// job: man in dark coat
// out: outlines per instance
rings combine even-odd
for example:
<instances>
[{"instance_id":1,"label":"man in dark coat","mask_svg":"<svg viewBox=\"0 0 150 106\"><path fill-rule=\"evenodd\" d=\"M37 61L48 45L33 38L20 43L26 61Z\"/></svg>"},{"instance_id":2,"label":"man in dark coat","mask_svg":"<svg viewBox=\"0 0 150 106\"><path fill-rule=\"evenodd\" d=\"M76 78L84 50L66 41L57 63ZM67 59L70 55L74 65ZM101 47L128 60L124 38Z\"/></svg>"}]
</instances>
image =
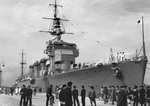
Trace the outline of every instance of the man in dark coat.
<instances>
[{"instance_id":1,"label":"man in dark coat","mask_svg":"<svg viewBox=\"0 0 150 106\"><path fill-rule=\"evenodd\" d=\"M148 106L150 106L150 86L147 86L146 97L145 106L148 102Z\"/></svg>"},{"instance_id":2,"label":"man in dark coat","mask_svg":"<svg viewBox=\"0 0 150 106\"><path fill-rule=\"evenodd\" d=\"M36 96L36 93L37 89L35 87L34 89L34 96Z\"/></svg>"},{"instance_id":3,"label":"man in dark coat","mask_svg":"<svg viewBox=\"0 0 150 106\"><path fill-rule=\"evenodd\" d=\"M20 99L20 106L22 106L22 99L23 101L23 106L25 106L26 102L26 87L27 86L23 85L20 91L21 98Z\"/></svg>"},{"instance_id":4,"label":"man in dark coat","mask_svg":"<svg viewBox=\"0 0 150 106\"><path fill-rule=\"evenodd\" d=\"M107 100L108 98L108 90L106 86L104 86L104 91L103 89L104 97L104 104L105 104L109 101Z\"/></svg>"},{"instance_id":5,"label":"man in dark coat","mask_svg":"<svg viewBox=\"0 0 150 106\"><path fill-rule=\"evenodd\" d=\"M65 106L65 91L66 85L65 83L62 87L62 88L59 94L60 106Z\"/></svg>"},{"instance_id":6,"label":"man in dark coat","mask_svg":"<svg viewBox=\"0 0 150 106\"><path fill-rule=\"evenodd\" d=\"M131 92L127 92L127 85L126 84L122 84L120 87L121 89L118 94L118 97L117 106L127 106L127 95L129 95L133 93L131 90Z\"/></svg>"},{"instance_id":7,"label":"man in dark coat","mask_svg":"<svg viewBox=\"0 0 150 106\"><path fill-rule=\"evenodd\" d=\"M113 104L114 106L114 101L116 101L116 91L115 86L110 87L112 88L111 95L112 106Z\"/></svg>"},{"instance_id":8,"label":"man in dark coat","mask_svg":"<svg viewBox=\"0 0 150 106\"><path fill-rule=\"evenodd\" d=\"M85 91L84 86L82 86L81 94L81 98L82 106L85 106L85 102L86 90Z\"/></svg>"},{"instance_id":9,"label":"man in dark coat","mask_svg":"<svg viewBox=\"0 0 150 106\"><path fill-rule=\"evenodd\" d=\"M49 85L51 86L48 88L47 87L46 96L46 106L48 106L49 100L50 100L50 96L52 96L52 89L53 85Z\"/></svg>"},{"instance_id":10,"label":"man in dark coat","mask_svg":"<svg viewBox=\"0 0 150 106\"><path fill-rule=\"evenodd\" d=\"M91 106L93 106L93 102L95 106L96 106L96 99L95 101L96 97L96 93L93 86L91 86L91 90L89 92L88 96L90 100Z\"/></svg>"},{"instance_id":11,"label":"man in dark coat","mask_svg":"<svg viewBox=\"0 0 150 106\"><path fill-rule=\"evenodd\" d=\"M72 93L71 89L72 85L72 82L69 82L68 81L67 86L65 90L65 106L72 106Z\"/></svg>"},{"instance_id":12,"label":"man in dark coat","mask_svg":"<svg viewBox=\"0 0 150 106\"><path fill-rule=\"evenodd\" d=\"M136 85L134 85L133 92L134 90L133 97L133 106L138 106L138 102L139 98L138 93L138 86Z\"/></svg>"},{"instance_id":13,"label":"man in dark coat","mask_svg":"<svg viewBox=\"0 0 150 106\"><path fill-rule=\"evenodd\" d=\"M108 102L110 100L111 102L111 98L112 86L109 86L108 91Z\"/></svg>"},{"instance_id":14,"label":"man in dark coat","mask_svg":"<svg viewBox=\"0 0 150 106\"><path fill-rule=\"evenodd\" d=\"M146 90L145 90L143 85L141 85L140 88L139 92L140 96L140 102L141 106L143 106L143 105L145 102L145 98Z\"/></svg>"},{"instance_id":15,"label":"man in dark coat","mask_svg":"<svg viewBox=\"0 0 150 106\"><path fill-rule=\"evenodd\" d=\"M74 106L76 106L76 101L77 103L77 105L80 106L78 98L78 89L77 91L76 86L73 87L74 89L72 92L74 102Z\"/></svg>"},{"instance_id":16,"label":"man in dark coat","mask_svg":"<svg viewBox=\"0 0 150 106\"><path fill-rule=\"evenodd\" d=\"M26 105L28 105L28 100L29 102L29 106L32 106L32 89L30 87L30 85L29 85L26 91L27 95L27 98Z\"/></svg>"},{"instance_id":17,"label":"man in dark coat","mask_svg":"<svg viewBox=\"0 0 150 106\"><path fill-rule=\"evenodd\" d=\"M12 88L11 86L10 89L11 96L13 96L14 90L13 86Z\"/></svg>"}]
</instances>

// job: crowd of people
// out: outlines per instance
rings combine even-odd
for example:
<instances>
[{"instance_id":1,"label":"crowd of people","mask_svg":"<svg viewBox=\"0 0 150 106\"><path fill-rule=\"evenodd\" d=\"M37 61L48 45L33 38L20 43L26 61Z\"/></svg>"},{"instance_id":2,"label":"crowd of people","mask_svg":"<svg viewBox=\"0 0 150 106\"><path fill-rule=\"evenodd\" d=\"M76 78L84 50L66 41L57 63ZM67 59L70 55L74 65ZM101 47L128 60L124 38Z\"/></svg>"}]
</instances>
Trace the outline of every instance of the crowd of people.
<instances>
[{"instance_id":1,"label":"crowd of people","mask_svg":"<svg viewBox=\"0 0 150 106\"><path fill-rule=\"evenodd\" d=\"M95 62L97 61L93 62L86 62L80 63L82 62L76 63L73 64L73 69L80 69L90 67L97 66L99 64L107 64L107 61L106 63L99 60L100 61ZM111 62L125 62L127 60L125 56L126 56L125 52L120 52L115 55L117 56L108 57L111 58ZM110 63L108 60L108 65Z\"/></svg>"},{"instance_id":2,"label":"crowd of people","mask_svg":"<svg viewBox=\"0 0 150 106\"><path fill-rule=\"evenodd\" d=\"M37 88L33 87L35 88L31 88L31 86L30 85L26 87L25 85L22 85L22 87L12 87L14 86L10 87L4 87L2 88L2 92L6 95L11 95L11 96L15 95L19 95L20 97L20 101L19 105L22 106L32 106L32 95L36 96ZM42 92L42 90L43 89L39 88L39 92Z\"/></svg>"},{"instance_id":3,"label":"crowd of people","mask_svg":"<svg viewBox=\"0 0 150 106\"><path fill-rule=\"evenodd\" d=\"M127 85L125 84L120 85L122 86L114 86L114 85L107 87L106 86L102 86L100 90L100 94L96 94L96 92L94 88L94 86L90 86L90 89L88 93L87 91L87 95L90 101L91 105L92 106L97 106L96 102L96 98L100 100L104 101L104 104L111 103L112 105L117 104L117 106L131 106L132 103L133 105L134 106L138 106L139 103L142 106L148 106L146 105L150 106L150 86L141 85L138 89L138 86L136 85L134 85L133 90L131 87L127 87ZM59 106L80 106L80 103L78 98L79 94L81 97L81 100L82 106L85 106L86 104L85 100L86 94L86 90L83 85L82 88L82 89L80 94L79 93L77 87L75 86L72 87L72 82L68 82L68 83L63 85L59 87L57 87L58 91L57 94L56 99L59 99ZM54 102L54 97L52 93L53 84L52 86L51 84L47 91L47 95L50 95L48 96L47 97L46 106L48 106L49 101L51 96L53 96L53 100Z\"/></svg>"},{"instance_id":4,"label":"crowd of people","mask_svg":"<svg viewBox=\"0 0 150 106\"><path fill-rule=\"evenodd\" d=\"M80 106L80 103L78 98L79 94L78 90L77 90L76 86L73 86L73 91L72 88L72 82L68 82L67 84L64 84L59 87L57 87L56 94L56 99L59 99L59 106L73 106L74 103L74 106ZM49 85L51 86L47 89L46 96L47 100L46 98L46 106L48 106L49 102L49 100L51 105L51 101L50 100L54 101L54 97L52 93L52 89L53 85ZM82 86L81 94L81 98L82 106L86 106L85 105L86 89L85 91L84 86ZM93 92L91 90L90 96L92 97ZM96 93L94 93L95 95L96 98ZM50 99L51 97L53 99ZM95 104L97 103L95 102L94 102Z\"/></svg>"},{"instance_id":5,"label":"crowd of people","mask_svg":"<svg viewBox=\"0 0 150 106\"><path fill-rule=\"evenodd\" d=\"M72 88L73 83L71 82L67 82L67 83L56 87L55 91L54 93L53 85L51 85L47 88L46 93L46 106L48 106L55 103L55 96L58 101L59 106L86 106L86 95L89 98L91 106L97 106L96 99L99 100L104 101L104 104L111 103L112 105L117 104L117 106L131 106L133 103L133 106L140 106L137 104L140 104L142 106L150 106L150 86L142 85L138 87L137 85L133 85L135 86L133 88L129 87L128 88L126 84L122 84L121 86L116 86L112 85L108 87L106 86L102 86L101 89L98 90L101 91L96 93L96 92L94 86L89 86L90 88L91 89L87 92L83 84L81 87L82 88L80 92L80 94L75 84ZM21 88L17 87L15 89L12 87L7 87L6 89L2 89L6 92L3 92L7 95L9 94L13 96L13 94L18 95L20 95L20 106L32 106L32 95L35 95L36 97L36 89L32 89L30 85L26 87L25 85L21 85L23 86ZM81 96L81 100L79 100L78 96ZM40 93L42 89L39 89L39 91ZM81 101L81 105L80 103L79 101ZM52 94L56 93L55 94L55 95Z\"/></svg>"},{"instance_id":6,"label":"crowd of people","mask_svg":"<svg viewBox=\"0 0 150 106\"><path fill-rule=\"evenodd\" d=\"M22 87L15 87L11 86L13 87L4 87L2 88L2 92L6 95L12 95L10 96L16 95L20 95L20 92ZM32 87L33 93L35 95L36 95L37 89L36 87ZM41 93L42 92L42 88L39 88L39 93Z\"/></svg>"},{"instance_id":7,"label":"crowd of people","mask_svg":"<svg viewBox=\"0 0 150 106\"><path fill-rule=\"evenodd\" d=\"M20 101L19 105L21 106L32 106L32 95L36 96L37 88L31 88L31 87L29 84L27 87L24 85L23 84L19 93L20 95ZM28 104L29 104L30 105L28 105Z\"/></svg>"},{"instance_id":8,"label":"crowd of people","mask_svg":"<svg viewBox=\"0 0 150 106\"><path fill-rule=\"evenodd\" d=\"M104 99L104 104L108 103L110 100L113 106L115 101L116 103L117 101L117 106L131 106L131 101L133 101L133 106L138 106L138 104L141 104L141 106L144 106L142 105L146 106L147 102L148 104L148 106L150 106L150 86L141 85L139 89L137 85L134 85L133 89L130 88L132 87L127 87L127 85L125 84L124 84L119 87L118 85L117 87L113 86L114 85L108 87L108 89L106 86L102 86L101 89L101 95L100 97L103 101Z\"/></svg>"}]
</instances>

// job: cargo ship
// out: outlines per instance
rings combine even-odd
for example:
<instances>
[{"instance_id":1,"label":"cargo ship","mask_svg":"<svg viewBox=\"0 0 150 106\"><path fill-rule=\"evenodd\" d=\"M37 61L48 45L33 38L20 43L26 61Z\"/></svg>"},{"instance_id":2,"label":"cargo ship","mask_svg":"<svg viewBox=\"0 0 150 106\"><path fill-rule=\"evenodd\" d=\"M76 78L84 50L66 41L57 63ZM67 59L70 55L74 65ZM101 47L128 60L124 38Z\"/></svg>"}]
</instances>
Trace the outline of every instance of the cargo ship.
<instances>
[{"instance_id":1,"label":"cargo ship","mask_svg":"<svg viewBox=\"0 0 150 106\"><path fill-rule=\"evenodd\" d=\"M39 31L41 32L45 32L49 33L52 37L53 38L46 43L47 44L45 52L47 54L48 58L43 58L29 66L29 73L25 75L21 74L16 80L15 85L16 83L16 86L28 85L32 85L32 87L34 87L41 88L44 93L49 85L53 85L54 88L63 84L65 84L69 81L73 82L73 85L77 86L77 89L80 91L83 84L88 93L88 90L89 92L90 86L94 86L97 93L100 92L100 88L103 86L111 86L109 85L119 86L123 83L127 84L128 86L132 87L136 85L140 86L143 82L144 80L147 62L148 62L146 54L144 36L144 32L143 35L143 43L142 48L143 52L141 56L137 54L135 56L130 59L126 59L123 54L123 51L122 53L118 53L117 57L114 56L111 48L111 54L109 58L109 62L107 63L101 63L103 62L95 63L88 63L80 64L82 63L77 64L75 60L79 55L79 49L78 49L76 44L63 41L60 37L64 34L72 34L65 31L63 24L64 21L69 21L66 19L62 19L58 17L58 6L56 0L54 4L49 4L54 7L54 16L55 17L51 18L44 17L44 19L48 19L52 20L52 24L51 28L47 31ZM22 68L22 72L23 70L23 66L25 63L21 62ZM141 24L144 25L144 22ZM92 56L94 56L93 53ZM142 20L143 22L143 17Z\"/></svg>"}]
</instances>

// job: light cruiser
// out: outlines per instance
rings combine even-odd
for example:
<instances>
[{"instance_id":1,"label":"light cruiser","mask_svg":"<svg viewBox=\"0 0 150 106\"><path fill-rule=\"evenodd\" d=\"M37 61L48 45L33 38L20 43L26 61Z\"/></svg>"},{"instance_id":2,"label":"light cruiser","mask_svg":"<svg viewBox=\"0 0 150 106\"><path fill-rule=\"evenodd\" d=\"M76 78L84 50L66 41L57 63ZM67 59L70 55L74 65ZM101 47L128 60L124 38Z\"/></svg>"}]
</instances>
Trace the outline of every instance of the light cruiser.
<instances>
[{"instance_id":1,"label":"light cruiser","mask_svg":"<svg viewBox=\"0 0 150 106\"><path fill-rule=\"evenodd\" d=\"M112 85L112 84L116 86L119 85L119 87L122 83L126 83L129 86L137 85L139 86L143 83L145 75L146 68L147 62L147 58L145 49L144 34L143 35L143 55L141 56L135 56L134 59L131 59L119 61L111 61L111 63L107 64L100 63L96 65L95 64L91 64L91 65L87 67L87 66L81 68L80 65L77 69L76 65L75 58L79 56L79 50L77 49L77 45L73 43L69 43L62 40L61 41L61 36L64 34L72 34L65 31L65 29L63 26L63 21L69 21L65 19L60 19L57 14L58 9L57 8L57 7L62 5L57 5L56 1L55 0L55 4L49 4L54 6L54 17L52 18L48 18L44 17L44 19L49 19L53 20L53 23L50 30L46 31L39 31L41 32L45 32L50 33L51 36L52 34L52 39L47 42L47 44L45 52L48 56L50 58L44 58L39 61L35 62L34 64L29 66L29 73L25 75L21 75L16 81L16 85L19 86L23 85L23 84L27 85L31 84L35 87L42 88L42 92L46 92L45 91L50 84L52 84L54 88L60 85L65 84L69 81L72 81L74 86L75 84L80 92L81 86L84 85L88 93L89 87L90 86L94 86L96 91L96 92L100 92L101 85L102 86L108 86ZM92 56L94 56L93 53Z\"/></svg>"}]
</instances>

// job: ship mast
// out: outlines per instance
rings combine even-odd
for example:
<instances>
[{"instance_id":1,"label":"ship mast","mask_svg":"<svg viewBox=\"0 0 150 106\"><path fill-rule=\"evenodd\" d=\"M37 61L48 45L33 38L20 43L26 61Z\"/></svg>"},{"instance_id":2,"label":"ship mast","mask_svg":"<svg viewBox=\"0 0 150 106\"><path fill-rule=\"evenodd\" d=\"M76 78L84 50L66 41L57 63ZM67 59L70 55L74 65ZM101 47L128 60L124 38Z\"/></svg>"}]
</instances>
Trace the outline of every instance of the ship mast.
<instances>
[{"instance_id":1,"label":"ship mast","mask_svg":"<svg viewBox=\"0 0 150 106\"><path fill-rule=\"evenodd\" d=\"M146 65L148 61L146 54L145 45L144 32L144 24L143 15L142 17L142 36L143 48L143 55L145 63L145 65L144 70L145 70L143 74L143 75L144 76L145 76L146 66ZM142 83L144 83L144 77L143 76L143 79L141 80L143 80Z\"/></svg>"},{"instance_id":2,"label":"ship mast","mask_svg":"<svg viewBox=\"0 0 150 106\"><path fill-rule=\"evenodd\" d=\"M43 17L42 19L49 19L53 20L53 23L51 27L48 31L39 31L42 32L50 33L52 36L52 43L56 42L60 42L61 40L61 35L64 34L72 34L74 33L65 32L65 28L63 26L62 21L67 21L69 20L59 18L57 15L58 10L58 6L61 7L62 7L62 5L58 5L56 1L57 0L55 0L55 4L49 4L50 6L54 6L54 17L52 18Z\"/></svg>"},{"instance_id":3,"label":"ship mast","mask_svg":"<svg viewBox=\"0 0 150 106\"><path fill-rule=\"evenodd\" d=\"M54 9L54 17L57 18L57 4L56 0L55 0ZM50 3L49 5L51 5Z\"/></svg>"},{"instance_id":4,"label":"ship mast","mask_svg":"<svg viewBox=\"0 0 150 106\"><path fill-rule=\"evenodd\" d=\"M26 63L25 61L24 63L24 58L25 52L24 54L22 49L22 53L19 53L22 55L22 59L20 65L21 63L21 76L23 76L23 72L24 66Z\"/></svg>"},{"instance_id":5,"label":"ship mast","mask_svg":"<svg viewBox=\"0 0 150 106\"><path fill-rule=\"evenodd\" d=\"M143 47L143 55L145 58L146 54L145 45L144 32L144 24L143 15L142 17L142 35Z\"/></svg>"}]
</instances>

